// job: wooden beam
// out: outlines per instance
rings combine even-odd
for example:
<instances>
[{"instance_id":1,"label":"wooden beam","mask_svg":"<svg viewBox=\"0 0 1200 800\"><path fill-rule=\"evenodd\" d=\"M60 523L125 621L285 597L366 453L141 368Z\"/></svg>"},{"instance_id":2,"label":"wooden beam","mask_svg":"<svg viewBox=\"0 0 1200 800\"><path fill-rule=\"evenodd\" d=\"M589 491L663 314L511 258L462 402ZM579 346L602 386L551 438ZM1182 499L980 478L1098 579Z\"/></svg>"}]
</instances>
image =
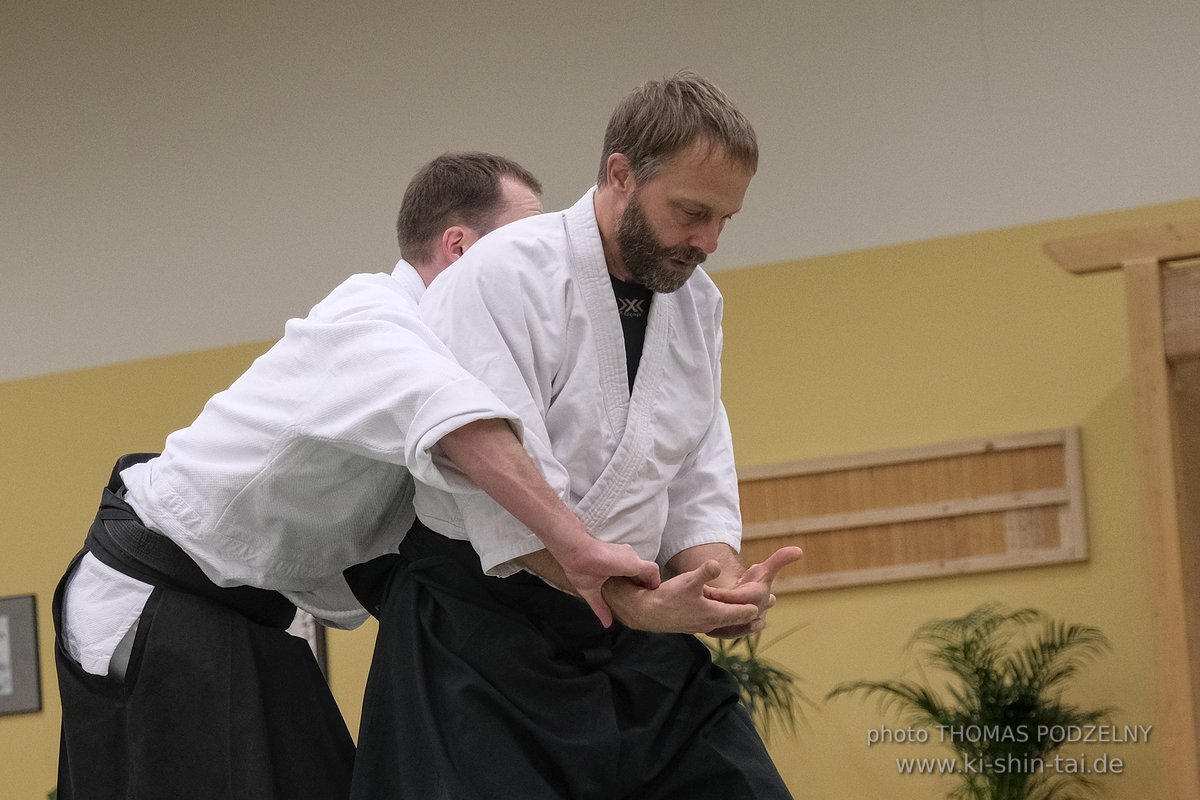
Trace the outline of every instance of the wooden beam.
<instances>
[{"instance_id":1,"label":"wooden beam","mask_svg":"<svg viewBox=\"0 0 1200 800\"><path fill-rule=\"evenodd\" d=\"M1028 551L940 560L936 562L913 563L810 575L786 576L776 579L772 587L775 593L815 591L873 584L905 581L922 578L933 578L1041 566L1063 564L1062 554L1057 550Z\"/></svg>"},{"instance_id":2,"label":"wooden beam","mask_svg":"<svg viewBox=\"0 0 1200 800\"><path fill-rule=\"evenodd\" d=\"M1163 302L1159 258L1151 257L1124 263L1134 402L1135 441L1139 463L1139 492L1143 516L1142 540L1146 549L1154 645L1154 682L1158 715L1156 731L1165 750L1164 776L1170 800L1200 800L1200 738L1195 667L1191 656L1198 643L1190 638L1189 618L1197 612L1197 600L1187 595L1186 567L1181 546L1177 476L1169 373L1164 341Z\"/></svg>"},{"instance_id":3,"label":"wooden beam","mask_svg":"<svg viewBox=\"0 0 1200 800\"><path fill-rule=\"evenodd\" d=\"M1009 493L1001 495L955 499L932 503L842 512L817 516L799 517L743 525L742 539L747 540L802 534L808 534L951 518L973 514L982 514L1054 506L1065 506L1071 498L1068 488Z\"/></svg>"},{"instance_id":4,"label":"wooden beam","mask_svg":"<svg viewBox=\"0 0 1200 800\"><path fill-rule=\"evenodd\" d=\"M1200 217L1183 221L1062 239L1044 243L1043 249L1054 261L1069 272L1080 274L1118 269L1128 262L1150 259L1159 262L1200 256Z\"/></svg>"},{"instance_id":5,"label":"wooden beam","mask_svg":"<svg viewBox=\"0 0 1200 800\"><path fill-rule=\"evenodd\" d=\"M746 482L802 475L841 471L860 467L919 462L968 455L1062 445L1067 438L1078 435L1077 429L1055 429L1049 430L910 447L802 460L738 469L738 482Z\"/></svg>"}]
</instances>

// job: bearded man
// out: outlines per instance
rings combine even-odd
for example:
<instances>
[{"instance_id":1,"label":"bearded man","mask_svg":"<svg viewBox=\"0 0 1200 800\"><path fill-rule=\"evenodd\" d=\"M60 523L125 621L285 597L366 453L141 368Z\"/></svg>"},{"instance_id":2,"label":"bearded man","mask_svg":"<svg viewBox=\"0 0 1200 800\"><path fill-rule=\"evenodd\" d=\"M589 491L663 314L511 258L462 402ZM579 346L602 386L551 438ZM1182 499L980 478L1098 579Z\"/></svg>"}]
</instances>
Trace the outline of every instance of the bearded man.
<instances>
[{"instance_id":1,"label":"bearded man","mask_svg":"<svg viewBox=\"0 0 1200 800\"><path fill-rule=\"evenodd\" d=\"M776 572L801 554L787 547L748 569L737 559L741 524L730 430L720 396L721 296L697 265L716 250L724 225L738 212L758 163L753 127L720 90L694 73L643 84L619 104L608 125L597 186L567 211L521 220L484 238L425 293L420 315L464 365L521 418L529 454L596 538L626 545L662 566L664 581L654 590L620 578L606 581L603 594L619 622L607 630L591 617L567 577L528 529L485 496L458 496L420 485L415 504L424 531L413 530L400 548L404 563L390 578L365 702L352 796L487 798L790 798L738 699L732 680L714 665L693 632L734 637L762 629Z\"/></svg>"}]
</instances>

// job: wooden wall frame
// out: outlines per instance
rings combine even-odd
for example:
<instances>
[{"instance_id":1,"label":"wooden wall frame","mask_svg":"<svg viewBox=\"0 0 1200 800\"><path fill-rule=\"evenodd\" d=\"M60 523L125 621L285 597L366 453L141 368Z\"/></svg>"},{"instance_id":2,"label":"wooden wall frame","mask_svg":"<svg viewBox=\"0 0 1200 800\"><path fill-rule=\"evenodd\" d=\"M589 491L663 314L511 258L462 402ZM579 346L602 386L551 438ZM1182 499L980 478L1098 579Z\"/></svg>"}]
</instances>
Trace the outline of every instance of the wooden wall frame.
<instances>
[{"instance_id":1,"label":"wooden wall frame","mask_svg":"<svg viewBox=\"0 0 1200 800\"><path fill-rule=\"evenodd\" d=\"M0 598L0 715L31 713L43 710L40 661L38 637L36 595L31 594Z\"/></svg>"},{"instance_id":2,"label":"wooden wall frame","mask_svg":"<svg viewBox=\"0 0 1200 800\"><path fill-rule=\"evenodd\" d=\"M805 549L806 557L783 571L774 584L775 592L804 591L1075 561L1087 558L1080 438L1077 428L1012 435L789 463L744 470L738 474L743 516L743 557L749 562L759 561L779 546L796 544Z\"/></svg>"},{"instance_id":3,"label":"wooden wall frame","mask_svg":"<svg viewBox=\"0 0 1200 800\"><path fill-rule=\"evenodd\" d=\"M1120 269L1124 275L1138 462L1138 489L1143 520L1140 536L1147 554L1149 595L1154 639L1153 672L1156 700L1156 734L1165 751L1166 800L1200 800L1200 678L1196 675L1200 654L1200 410L1200 270L1194 262L1200 257L1200 218L1184 221L1047 242L1043 249L1059 266L1076 275Z\"/></svg>"}]
</instances>

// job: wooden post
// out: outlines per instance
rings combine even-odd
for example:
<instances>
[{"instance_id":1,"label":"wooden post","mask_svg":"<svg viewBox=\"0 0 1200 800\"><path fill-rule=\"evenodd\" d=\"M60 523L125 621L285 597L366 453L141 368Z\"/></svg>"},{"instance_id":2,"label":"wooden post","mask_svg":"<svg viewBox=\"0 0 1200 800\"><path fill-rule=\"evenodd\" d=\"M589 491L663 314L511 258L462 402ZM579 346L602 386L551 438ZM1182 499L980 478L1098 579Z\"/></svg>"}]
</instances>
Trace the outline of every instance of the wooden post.
<instances>
[{"instance_id":1,"label":"wooden post","mask_svg":"<svg viewBox=\"0 0 1200 800\"><path fill-rule=\"evenodd\" d=\"M1200 799L1200 729L1198 725L1194 649L1197 643L1189 638L1190 619L1195 617L1200 598L1188 594L1189 576L1182 550L1181 537L1190 533L1180 529L1180 505L1177 490L1180 471L1176 459L1176 434L1171 412L1170 375L1164 345L1160 263L1155 259L1140 259L1124 264L1135 420L1134 427L1139 466L1139 491L1143 520L1142 540L1145 544L1152 599L1151 608L1155 647L1155 686L1158 714L1156 732L1167 756L1168 797L1179 800Z\"/></svg>"},{"instance_id":2,"label":"wooden post","mask_svg":"<svg viewBox=\"0 0 1200 800\"><path fill-rule=\"evenodd\" d=\"M1050 242L1043 249L1062 267L1076 275L1121 268L1125 277L1138 473L1138 490L1142 514L1141 540L1146 550L1154 647L1152 676L1156 699L1155 735L1165 754L1166 799L1173 800L1200 800L1200 688L1197 683L1200 648L1200 531L1195 528L1200 497L1193 497L1200 468L1195 457L1200 451L1200 432L1191 429L1200 417L1186 406L1200 381L1184 375L1196 371L1196 362L1172 365L1166 350L1164 306L1164 263L1200 256L1200 219ZM1176 370L1186 391L1174 391ZM1186 319L1181 341L1190 342Z\"/></svg>"}]
</instances>

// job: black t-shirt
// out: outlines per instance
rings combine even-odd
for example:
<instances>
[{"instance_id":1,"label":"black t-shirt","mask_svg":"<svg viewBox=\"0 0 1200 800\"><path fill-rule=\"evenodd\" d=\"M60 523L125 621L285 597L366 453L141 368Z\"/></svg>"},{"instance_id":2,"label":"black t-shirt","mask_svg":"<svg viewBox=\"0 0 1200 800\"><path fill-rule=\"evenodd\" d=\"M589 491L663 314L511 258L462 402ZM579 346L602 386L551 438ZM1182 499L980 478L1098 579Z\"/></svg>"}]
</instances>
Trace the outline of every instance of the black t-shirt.
<instances>
[{"instance_id":1,"label":"black t-shirt","mask_svg":"<svg viewBox=\"0 0 1200 800\"><path fill-rule=\"evenodd\" d=\"M622 281L609 274L611 280L622 325L626 354L629 390L632 391L643 347L648 318L653 292L643 286Z\"/></svg>"}]
</instances>

